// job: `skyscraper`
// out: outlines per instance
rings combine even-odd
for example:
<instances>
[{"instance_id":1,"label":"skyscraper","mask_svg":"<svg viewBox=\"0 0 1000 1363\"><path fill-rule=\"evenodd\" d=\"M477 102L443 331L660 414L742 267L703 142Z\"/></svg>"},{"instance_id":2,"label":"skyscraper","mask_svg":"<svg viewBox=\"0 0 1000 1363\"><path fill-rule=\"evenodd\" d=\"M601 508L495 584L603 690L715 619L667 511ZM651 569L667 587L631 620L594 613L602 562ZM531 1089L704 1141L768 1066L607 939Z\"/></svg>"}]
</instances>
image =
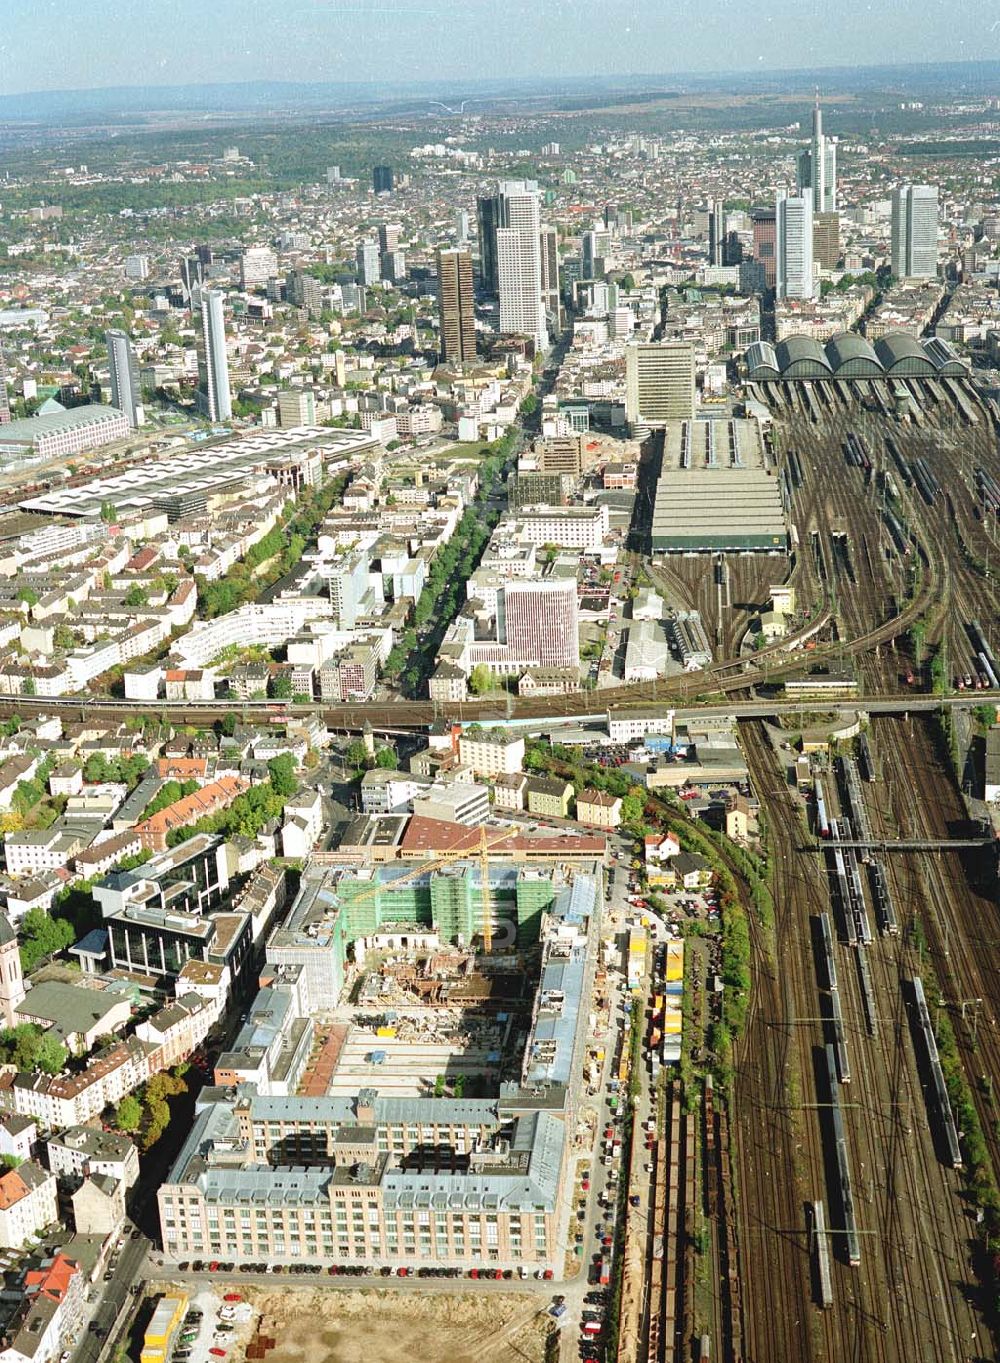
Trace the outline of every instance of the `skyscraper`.
<instances>
[{"instance_id":1,"label":"skyscraper","mask_svg":"<svg viewBox=\"0 0 1000 1363\"><path fill-rule=\"evenodd\" d=\"M934 278L937 272L938 208L938 190L937 186L905 184L894 190L892 202L891 238L892 273L899 278Z\"/></svg>"},{"instance_id":2,"label":"skyscraper","mask_svg":"<svg viewBox=\"0 0 1000 1363\"><path fill-rule=\"evenodd\" d=\"M558 237L556 229L552 227L541 227L540 239L541 283L543 305L548 326L550 333L559 334L562 329L562 313L560 289L559 268Z\"/></svg>"},{"instance_id":3,"label":"skyscraper","mask_svg":"<svg viewBox=\"0 0 1000 1363\"><path fill-rule=\"evenodd\" d=\"M780 194L776 206L776 286L778 298L809 299L814 297L813 242L812 222L813 214L812 195L807 191L800 195L790 197Z\"/></svg>"},{"instance_id":4,"label":"skyscraper","mask_svg":"<svg viewBox=\"0 0 1000 1363\"><path fill-rule=\"evenodd\" d=\"M106 333L110 373L111 405L125 414L131 427L135 429L145 424L145 416L142 401L136 357L128 335L122 330L113 329Z\"/></svg>"},{"instance_id":5,"label":"skyscraper","mask_svg":"<svg viewBox=\"0 0 1000 1363\"><path fill-rule=\"evenodd\" d=\"M721 266L724 262L723 258L725 230L724 208L722 200L710 200L708 214L708 265L713 266Z\"/></svg>"},{"instance_id":6,"label":"skyscraper","mask_svg":"<svg viewBox=\"0 0 1000 1363\"><path fill-rule=\"evenodd\" d=\"M441 335L441 359L448 364L462 364L474 361L476 354L476 338L474 316L474 296L472 258L467 248L437 250L437 268L439 284L438 301Z\"/></svg>"},{"instance_id":7,"label":"skyscraper","mask_svg":"<svg viewBox=\"0 0 1000 1363\"><path fill-rule=\"evenodd\" d=\"M774 289L776 282L776 210L770 207L756 207L751 210L754 258L764 267L765 285L768 289Z\"/></svg>"},{"instance_id":8,"label":"skyscraper","mask_svg":"<svg viewBox=\"0 0 1000 1363\"><path fill-rule=\"evenodd\" d=\"M356 256L357 267L356 271L358 283L364 286L369 286L376 283L380 277L380 255L377 241L364 241L357 247Z\"/></svg>"},{"instance_id":9,"label":"skyscraper","mask_svg":"<svg viewBox=\"0 0 1000 1363\"><path fill-rule=\"evenodd\" d=\"M695 359L693 345L685 340L653 343L637 343L626 346L626 417L631 426L662 426L668 421L693 419L695 407Z\"/></svg>"},{"instance_id":10,"label":"skyscraper","mask_svg":"<svg viewBox=\"0 0 1000 1363\"><path fill-rule=\"evenodd\" d=\"M373 188L375 193L391 192L394 188L394 174L391 166L379 165L373 168Z\"/></svg>"},{"instance_id":11,"label":"skyscraper","mask_svg":"<svg viewBox=\"0 0 1000 1363\"><path fill-rule=\"evenodd\" d=\"M797 158L797 174L799 194L810 190L815 213L830 213L836 211L836 138L828 138L823 134L822 113L817 96L812 115L812 133L810 147L801 149Z\"/></svg>"},{"instance_id":12,"label":"skyscraper","mask_svg":"<svg viewBox=\"0 0 1000 1363\"><path fill-rule=\"evenodd\" d=\"M400 224L385 222L378 227L379 247L382 253L396 250L400 242L402 231Z\"/></svg>"},{"instance_id":13,"label":"skyscraper","mask_svg":"<svg viewBox=\"0 0 1000 1363\"><path fill-rule=\"evenodd\" d=\"M496 232L498 287L500 310L500 329L503 334L524 336L533 340L537 350L544 350L549 343L542 296L541 246L538 187L533 181L507 181L500 184L501 216L505 223Z\"/></svg>"},{"instance_id":14,"label":"skyscraper","mask_svg":"<svg viewBox=\"0 0 1000 1363\"><path fill-rule=\"evenodd\" d=\"M198 340L198 369L199 379L198 408L212 421L230 420L232 410L223 306L223 292L207 288L201 292L200 329Z\"/></svg>"},{"instance_id":15,"label":"skyscraper","mask_svg":"<svg viewBox=\"0 0 1000 1363\"><path fill-rule=\"evenodd\" d=\"M501 221L501 201L498 194L477 199L477 226L479 242L480 270L483 291L492 296L496 296L498 292L498 280L496 235L498 228L505 224Z\"/></svg>"},{"instance_id":16,"label":"skyscraper","mask_svg":"<svg viewBox=\"0 0 1000 1363\"><path fill-rule=\"evenodd\" d=\"M0 348L0 425L8 424L11 420L8 391L6 380L6 367L2 350Z\"/></svg>"},{"instance_id":17,"label":"skyscraper","mask_svg":"<svg viewBox=\"0 0 1000 1363\"><path fill-rule=\"evenodd\" d=\"M603 277L605 257L611 253L611 232L594 229L583 234L581 241L581 279L588 280Z\"/></svg>"},{"instance_id":18,"label":"skyscraper","mask_svg":"<svg viewBox=\"0 0 1000 1363\"><path fill-rule=\"evenodd\" d=\"M824 269L832 270L836 268L840 257L840 219L838 213L814 213L813 219L814 257Z\"/></svg>"}]
</instances>

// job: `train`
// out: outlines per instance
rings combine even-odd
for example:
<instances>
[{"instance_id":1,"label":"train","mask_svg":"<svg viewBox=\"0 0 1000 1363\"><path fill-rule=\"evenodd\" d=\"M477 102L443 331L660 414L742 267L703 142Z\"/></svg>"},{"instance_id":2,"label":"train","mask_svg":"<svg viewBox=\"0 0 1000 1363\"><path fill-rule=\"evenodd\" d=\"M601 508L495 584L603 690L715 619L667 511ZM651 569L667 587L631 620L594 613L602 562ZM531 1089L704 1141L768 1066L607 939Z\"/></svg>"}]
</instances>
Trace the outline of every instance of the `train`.
<instances>
[{"instance_id":1,"label":"train","mask_svg":"<svg viewBox=\"0 0 1000 1363\"><path fill-rule=\"evenodd\" d=\"M817 1302L822 1309L829 1309L833 1304L833 1294L828 1241L825 1220L825 1210L822 1200L811 1203L812 1227L812 1239L816 1254L816 1268Z\"/></svg>"},{"instance_id":2,"label":"train","mask_svg":"<svg viewBox=\"0 0 1000 1363\"><path fill-rule=\"evenodd\" d=\"M888 935L897 936L899 932L898 917L883 863L876 859L872 859L868 866L869 884L878 924L881 932Z\"/></svg>"},{"instance_id":3,"label":"train","mask_svg":"<svg viewBox=\"0 0 1000 1363\"><path fill-rule=\"evenodd\" d=\"M832 1043L839 1081L843 1085L849 1084L851 1076L847 1047L846 1032L844 1024L841 1001L839 991L831 992L832 1024L831 1028L833 1039Z\"/></svg>"},{"instance_id":4,"label":"train","mask_svg":"<svg viewBox=\"0 0 1000 1363\"><path fill-rule=\"evenodd\" d=\"M843 1232L845 1237L847 1259L850 1266L859 1266L861 1261L860 1243L854 1206L853 1187L839 1095L838 1067L834 1047L827 1044L824 1049L830 1100L830 1110L843 1216Z\"/></svg>"},{"instance_id":5,"label":"train","mask_svg":"<svg viewBox=\"0 0 1000 1363\"><path fill-rule=\"evenodd\" d=\"M911 462L910 468L913 479L923 499L928 506L933 506L940 489L940 484L923 457L918 457Z\"/></svg>"},{"instance_id":6,"label":"train","mask_svg":"<svg viewBox=\"0 0 1000 1363\"><path fill-rule=\"evenodd\" d=\"M954 1169L960 1169L964 1166L954 1117L941 1066L936 1039L931 1021L921 977L914 977L911 982L918 1022L931 1075L936 1110L948 1162Z\"/></svg>"},{"instance_id":7,"label":"train","mask_svg":"<svg viewBox=\"0 0 1000 1363\"><path fill-rule=\"evenodd\" d=\"M815 829L818 836L825 839L830 837L830 828L824 790L821 778L817 774L814 778L814 807Z\"/></svg>"},{"instance_id":8,"label":"train","mask_svg":"<svg viewBox=\"0 0 1000 1363\"><path fill-rule=\"evenodd\" d=\"M874 764L867 735L863 732L858 735L857 747L858 755L858 767L860 774L865 781L871 783L876 780Z\"/></svg>"},{"instance_id":9,"label":"train","mask_svg":"<svg viewBox=\"0 0 1000 1363\"><path fill-rule=\"evenodd\" d=\"M983 468L977 465L974 469L975 484L983 514L987 509L995 516L1000 514L1000 484Z\"/></svg>"},{"instance_id":10,"label":"train","mask_svg":"<svg viewBox=\"0 0 1000 1363\"><path fill-rule=\"evenodd\" d=\"M834 953L834 941L830 918L828 913L824 912L819 915L819 926L827 988L832 992L838 991L838 984Z\"/></svg>"},{"instance_id":11,"label":"train","mask_svg":"<svg viewBox=\"0 0 1000 1363\"><path fill-rule=\"evenodd\" d=\"M846 438L844 446L845 454L848 463L859 467L869 473L872 468L872 462L864 439L853 432L848 432Z\"/></svg>"},{"instance_id":12,"label":"train","mask_svg":"<svg viewBox=\"0 0 1000 1363\"><path fill-rule=\"evenodd\" d=\"M889 508L884 508L882 515L884 521L897 552L902 556L908 555L910 548L908 534L900 521Z\"/></svg>"}]
</instances>

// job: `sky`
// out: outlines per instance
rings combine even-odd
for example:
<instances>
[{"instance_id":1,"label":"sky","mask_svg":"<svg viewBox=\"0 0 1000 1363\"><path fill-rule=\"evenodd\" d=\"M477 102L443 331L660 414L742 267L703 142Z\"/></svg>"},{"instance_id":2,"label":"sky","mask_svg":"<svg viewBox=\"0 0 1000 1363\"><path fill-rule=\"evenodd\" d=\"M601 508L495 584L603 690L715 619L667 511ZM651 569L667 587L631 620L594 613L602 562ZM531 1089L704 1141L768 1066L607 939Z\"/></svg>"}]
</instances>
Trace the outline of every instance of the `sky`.
<instances>
[{"instance_id":1,"label":"sky","mask_svg":"<svg viewBox=\"0 0 1000 1363\"><path fill-rule=\"evenodd\" d=\"M1000 0L82 0L0 0L0 95L29 91L269 80L310 81L462 80L477 75L522 77L750 70L1000 58Z\"/></svg>"}]
</instances>

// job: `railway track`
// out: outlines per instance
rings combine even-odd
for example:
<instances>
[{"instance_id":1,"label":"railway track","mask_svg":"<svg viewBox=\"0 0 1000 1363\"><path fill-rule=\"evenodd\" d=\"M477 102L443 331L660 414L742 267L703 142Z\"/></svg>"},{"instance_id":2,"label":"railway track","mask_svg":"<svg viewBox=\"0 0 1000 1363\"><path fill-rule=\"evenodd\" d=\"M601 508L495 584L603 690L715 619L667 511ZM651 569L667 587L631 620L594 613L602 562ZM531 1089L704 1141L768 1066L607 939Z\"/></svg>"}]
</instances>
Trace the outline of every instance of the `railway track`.
<instances>
[{"instance_id":1,"label":"railway track","mask_svg":"<svg viewBox=\"0 0 1000 1363\"><path fill-rule=\"evenodd\" d=\"M874 1038L867 1031L854 964L858 948L836 947L839 984L852 1076L842 1095L860 1235L861 1267L850 1268L837 1253L832 1260L833 1306L822 1313L812 1303L808 1240L802 1207L811 1200L825 1199L831 1229L841 1225L830 1179L823 1087L817 1080L817 1051L830 1024L822 1021L809 918L831 899L823 860L795 850L802 841L801 810L781 781L774 754L759 724L742 726L748 761L770 830L776 916L774 964L755 962L755 1000L743 1045L750 1058L738 1065L734 1099L740 1140L750 1145L738 1155L741 1192L740 1248L746 1283L746 1360L783 1358L892 1363L924 1358L963 1363L982 1322L965 1297L970 1288L969 1227L960 1198L960 1176L939 1162L931 1132L919 1124L926 1107L901 984L917 967L903 938L877 938L867 953L880 1015ZM769 1151L765 1169L760 1168L761 1153ZM827 782L831 807L837 797Z\"/></svg>"}]
</instances>

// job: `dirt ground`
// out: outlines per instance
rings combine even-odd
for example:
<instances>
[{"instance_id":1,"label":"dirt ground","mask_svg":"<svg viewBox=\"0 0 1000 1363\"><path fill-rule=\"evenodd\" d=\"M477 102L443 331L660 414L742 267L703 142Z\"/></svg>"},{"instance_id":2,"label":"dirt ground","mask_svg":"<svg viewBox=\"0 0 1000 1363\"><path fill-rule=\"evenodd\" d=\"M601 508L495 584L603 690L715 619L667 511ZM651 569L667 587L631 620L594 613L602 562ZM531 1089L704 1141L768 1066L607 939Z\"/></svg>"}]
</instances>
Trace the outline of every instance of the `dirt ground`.
<instances>
[{"instance_id":1,"label":"dirt ground","mask_svg":"<svg viewBox=\"0 0 1000 1363\"><path fill-rule=\"evenodd\" d=\"M490 1358L506 1360L515 1353L523 1363L544 1363L544 1340L552 1323L545 1313L546 1299L520 1293L453 1293L408 1289L393 1293L382 1291L244 1291L244 1295L260 1312L257 1328L262 1335L276 1338L276 1347L265 1354L265 1363L415 1363L473 1363ZM231 1363L239 1363L242 1355L233 1354Z\"/></svg>"}]
</instances>

